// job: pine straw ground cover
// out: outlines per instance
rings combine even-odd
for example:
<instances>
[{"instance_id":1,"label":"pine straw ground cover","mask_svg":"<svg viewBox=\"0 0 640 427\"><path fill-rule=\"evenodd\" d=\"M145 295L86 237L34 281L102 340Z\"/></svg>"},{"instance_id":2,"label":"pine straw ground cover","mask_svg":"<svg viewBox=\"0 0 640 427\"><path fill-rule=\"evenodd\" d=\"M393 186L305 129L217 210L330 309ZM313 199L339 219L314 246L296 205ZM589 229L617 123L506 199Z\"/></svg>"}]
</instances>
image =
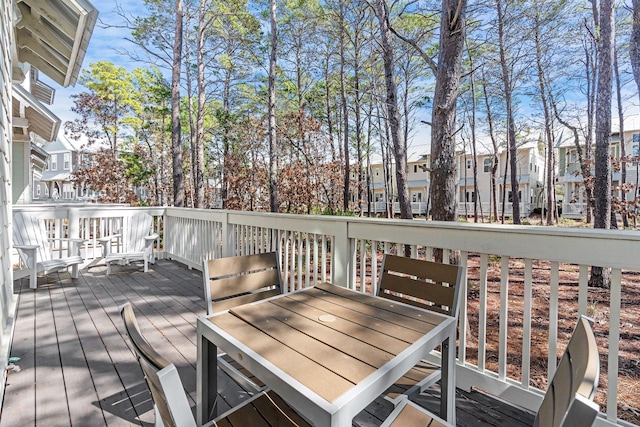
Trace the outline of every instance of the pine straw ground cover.
<instances>
[{"instance_id":1,"label":"pine straw ground cover","mask_svg":"<svg viewBox=\"0 0 640 427\"><path fill-rule=\"evenodd\" d=\"M622 288L618 391L618 415L621 419L640 425L640 323L640 272L623 272ZM549 324L548 319L550 291L549 287L550 271L549 262L533 262L533 284L532 288L533 302L531 347L531 385L545 390L546 386ZM521 376L524 275L524 261L516 259L510 260L509 295L507 376L520 382ZM589 288L588 315L595 320L594 329L601 357L600 385L595 399L602 411L606 411L606 386L608 378L607 367L609 315L609 289ZM575 325L578 315L578 265L560 264L558 347L558 356L562 355ZM498 370L499 311L500 303L500 262L490 264L488 271L487 303L486 368L494 372ZM470 255L468 263L468 303L467 362L477 363L478 312L479 308L479 256Z\"/></svg>"}]
</instances>

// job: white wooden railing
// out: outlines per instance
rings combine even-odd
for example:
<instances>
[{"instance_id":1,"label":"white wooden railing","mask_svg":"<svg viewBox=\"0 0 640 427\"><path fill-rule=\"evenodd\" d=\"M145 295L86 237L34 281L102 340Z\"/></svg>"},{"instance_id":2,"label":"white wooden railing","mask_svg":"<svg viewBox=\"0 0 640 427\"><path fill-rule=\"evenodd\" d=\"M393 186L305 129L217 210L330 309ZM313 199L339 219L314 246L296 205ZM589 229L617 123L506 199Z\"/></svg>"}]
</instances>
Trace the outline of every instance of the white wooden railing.
<instances>
[{"instance_id":1,"label":"white wooden railing","mask_svg":"<svg viewBox=\"0 0 640 427\"><path fill-rule=\"evenodd\" d=\"M586 217L587 211L587 203L580 203L574 202L576 203L563 203L562 208L562 217L573 218L581 218Z\"/></svg>"},{"instance_id":2,"label":"white wooden railing","mask_svg":"<svg viewBox=\"0 0 640 427\"><path fill-rule=\"evenodd\" d=\"M598 333L605 336L600 351L604 362L602 372L608 380L600 382L599 395L606 396L603 411L595 425L633 425L618 419L620 407L624 406L619 386L619 356L622 342L620 332L623 278L640 270L637 256L640 245L640 234L636 232L565 228L358 218L350 217L312 216L172 208L141 208L152 214L161 237L157 249L159 256L176 260L198 270L206 258L256 253L272 250L279 250L284 278L289 290L299 289L326 280L368 293L375 293L382 255L387 252L407 253L413 257L433 259L440 249L443 260L453 258L467 269L465 301L461 308L458 347L457 386L466 389L477 386L523 407L536 410L541 401L542 392L531 384L541 379L532 373L532 359L543 357L549 369L543 376L550 377L566 342L563 338L581 313L596 316ZM100 262L95 238L116 231L124 217L137 210L133 208L80 207L75 206L49 210L37 209L40 216L49 215L54 230L88 239L84 249L88 264ZM607 305L593 308L587 284L591 265L611 268L611 286ZM547 336L548 347L532 347L532 334ZM575 270L579 279L574 283L568 283L564 273ZM512 332L517 330L520 338L514 340Z\"/></svg>"}]
</instances>

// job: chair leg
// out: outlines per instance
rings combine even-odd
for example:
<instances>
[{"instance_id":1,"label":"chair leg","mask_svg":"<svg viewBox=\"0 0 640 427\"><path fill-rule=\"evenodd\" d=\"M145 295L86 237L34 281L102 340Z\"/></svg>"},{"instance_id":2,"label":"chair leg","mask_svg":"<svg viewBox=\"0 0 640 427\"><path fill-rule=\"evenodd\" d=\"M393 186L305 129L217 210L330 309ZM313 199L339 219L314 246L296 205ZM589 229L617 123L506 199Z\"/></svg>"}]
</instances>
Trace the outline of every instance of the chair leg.
<instances>
[{"instance_id":1,"label":"chair leg","mask_svg":"<svg viewBox=\"0 0 640 427\"><path fill-rule=\"evenodd\" d=\"M37 270L34 268L32 268L29 277L29 287L32 289L36 289L37 287Z\"/></svg>"},{"instance_id":2,"label":"chair leg","mask_svg":"<svg viewBox=\"0 0 640 427\"><path fill-rule=\"evenodd\" d=\"M71 276L73 279L77 279L79 276L79 266L76 264L71 267Z\"/></svg>"}]
</instances>

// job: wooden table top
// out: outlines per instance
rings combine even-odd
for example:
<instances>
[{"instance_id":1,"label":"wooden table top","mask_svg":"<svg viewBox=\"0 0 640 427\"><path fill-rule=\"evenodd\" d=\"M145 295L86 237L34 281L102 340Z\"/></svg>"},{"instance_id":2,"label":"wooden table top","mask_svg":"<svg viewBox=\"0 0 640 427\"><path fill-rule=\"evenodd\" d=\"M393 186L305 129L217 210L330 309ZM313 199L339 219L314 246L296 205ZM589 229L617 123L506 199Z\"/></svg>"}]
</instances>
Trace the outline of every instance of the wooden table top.
<instances>
[{"instance_id":1,"label":"wooden table top","mask_svg":"<svg viewBox=\"0 0 640 427\"><path fill-rule=\"evenodd\" d=\"M282 295L259 303L241 306L219 315L211 316L208 320L296 381L303 385L331 404L335 403L343 396L395 357L451 318L388 300L356 292L337 286L325 283L301 291ZM230 354L233 358L242 359L242 354Z\"/></svg>"}]
</instances>

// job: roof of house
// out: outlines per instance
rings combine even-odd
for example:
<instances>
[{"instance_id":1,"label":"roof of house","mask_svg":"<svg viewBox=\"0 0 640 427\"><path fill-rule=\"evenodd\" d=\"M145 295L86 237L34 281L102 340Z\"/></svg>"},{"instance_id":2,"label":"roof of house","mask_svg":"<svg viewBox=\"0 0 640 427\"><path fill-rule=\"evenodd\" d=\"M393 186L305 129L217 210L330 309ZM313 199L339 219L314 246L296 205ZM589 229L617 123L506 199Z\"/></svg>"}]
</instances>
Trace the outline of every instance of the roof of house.
<instances>
[{"instance_id":1,"label":"roof of house","mask_svg":"<svg viewBox=\"0 0 640 427\"><path fill-rule=\"evenodd\" d=\"M49 153L70 152L77 151L64 134L59 133L57 138L53 141L48 142L44 145L44 149Z\"/></svg>"}]
</instances>

